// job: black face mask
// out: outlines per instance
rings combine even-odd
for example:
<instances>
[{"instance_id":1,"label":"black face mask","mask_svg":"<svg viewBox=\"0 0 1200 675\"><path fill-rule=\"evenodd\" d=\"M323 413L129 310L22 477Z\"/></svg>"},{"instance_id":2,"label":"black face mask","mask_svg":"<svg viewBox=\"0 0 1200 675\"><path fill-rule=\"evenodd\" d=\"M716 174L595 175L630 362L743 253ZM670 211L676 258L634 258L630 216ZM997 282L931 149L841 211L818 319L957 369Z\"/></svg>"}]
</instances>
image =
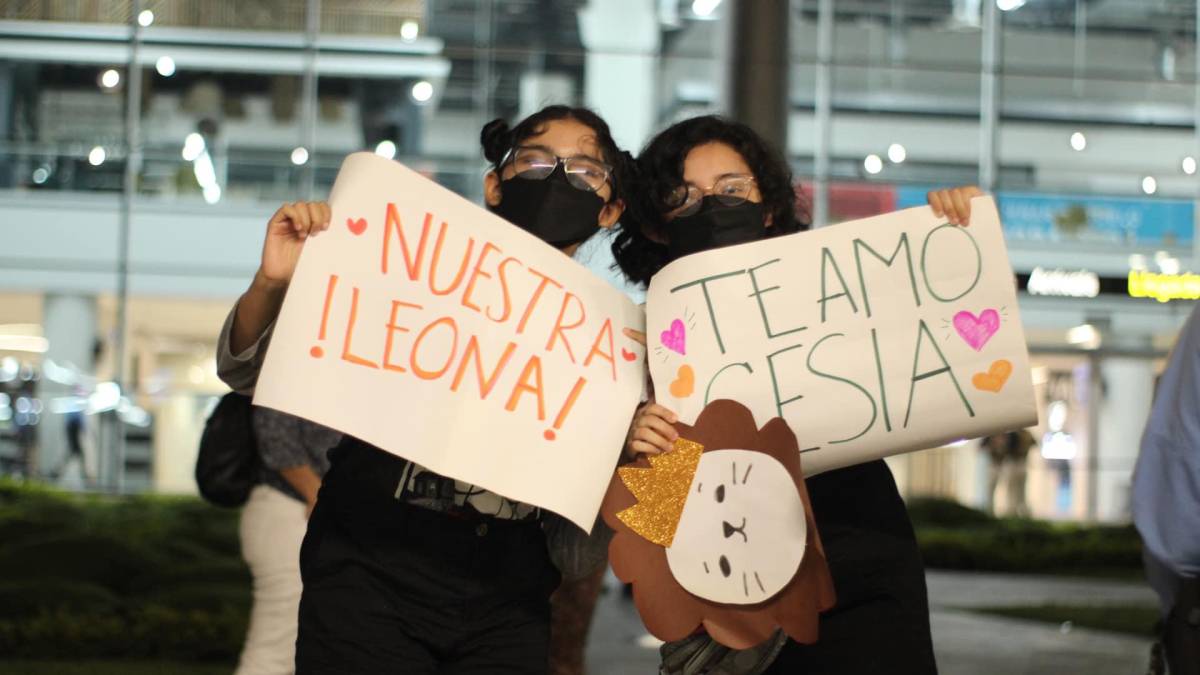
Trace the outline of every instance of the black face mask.
<instances>
[{"instance_id":1,"label":"black face mask","mask_svg":"<svg viewBox=\"0 0 1200 675\"><path fill-rule=\"evenodd\" d=\"M502 197L499 205L490 208L493 212L555 247L561 248L580 243L594 234L599 227L598 220L605 203L597 194L576 188L567 182L565 172L560 165L546 179L532 179L514 176L501 182Z\"/></svg>"},{"instance_id":2,"label":"black face mask","mask_svg":"<svg viewBox=\"0 0 1200 675\"><path fill-rule=\"evenodd\" d=\"M676 218L665 225L669 239L668 253L671 261L690 254L722 247L760 240L766 236L763 204L748 201L732 206L723 205L715 196L705 196L702 201L700 209L697 213Z\"/></svg>"}]
</instances>

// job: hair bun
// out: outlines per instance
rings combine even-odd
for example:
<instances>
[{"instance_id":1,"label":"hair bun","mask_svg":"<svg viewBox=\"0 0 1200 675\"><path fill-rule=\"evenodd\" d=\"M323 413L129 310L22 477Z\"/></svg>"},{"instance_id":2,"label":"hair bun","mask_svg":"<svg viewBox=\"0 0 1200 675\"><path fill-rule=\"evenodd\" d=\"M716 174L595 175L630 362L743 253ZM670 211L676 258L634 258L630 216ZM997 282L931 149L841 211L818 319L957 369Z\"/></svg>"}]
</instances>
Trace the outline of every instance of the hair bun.
<instances>
[{"instance_id":1,"label":"hair bun","mask_svg":"<svg viewBox=\"0 0 1200 675\"><path fill-rule=\"evenodd\" d=\"M486 124L481 131L480 140L484 156L492 165L497 165L503 160L505 155L511 149L511 131L506 120L499 118Z\"/></svg>"}]
</instances>

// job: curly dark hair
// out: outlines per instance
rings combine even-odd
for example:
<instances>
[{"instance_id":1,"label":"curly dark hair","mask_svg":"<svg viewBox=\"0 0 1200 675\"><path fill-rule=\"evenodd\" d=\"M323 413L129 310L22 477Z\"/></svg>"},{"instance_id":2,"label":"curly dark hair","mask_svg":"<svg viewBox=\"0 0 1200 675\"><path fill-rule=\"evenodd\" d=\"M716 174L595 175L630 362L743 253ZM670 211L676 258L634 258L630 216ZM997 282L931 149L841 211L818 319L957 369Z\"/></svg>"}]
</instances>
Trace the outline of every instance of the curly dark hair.
<instances>
[{"instance_id":1,"label":"curly dark hair","mask_svg":"<svg viewBox=\"0 0 1200 675\"><path fill-rule=\"evenodd\" d=\"M627 204L630 200L627 191L632 182L631 178L633 159L629 153L620 149L613 138L608 124L591 109L562 105L550 105L530 115L510 129L505 119L496 119L486 124L481 131L480 140L484 156L491 164L493 170L498 170L512 148L532 137L544 132L547 123L560 120L573 120L590 128L594 133L604 161L611 169L612 196L609 201L620 199Z\"/></svg>"},{"instance_id":2,"label":"curly dark hair","mask_svg":"<svg viewBox=\"0 0 1200 675\"><path fill-rule=\"evenodd\" d=\"M675 124L655 136L640 153L636 162L637 189L628 201L611 249L617 266L631 281L644 285L669 261L667 246L660 242L666 239L664 214L669 211L668 196L683 182L684 162L691 150L698 146L714 142L726 144L740 154L751 168L763 200L765 213L769 215L772 223L767 229L768 238L809 229L807 209L797 209L798 196L793 184L791 171L783 156L747 125L710 115L692 118Z\"/></svg>"}]
</instances>

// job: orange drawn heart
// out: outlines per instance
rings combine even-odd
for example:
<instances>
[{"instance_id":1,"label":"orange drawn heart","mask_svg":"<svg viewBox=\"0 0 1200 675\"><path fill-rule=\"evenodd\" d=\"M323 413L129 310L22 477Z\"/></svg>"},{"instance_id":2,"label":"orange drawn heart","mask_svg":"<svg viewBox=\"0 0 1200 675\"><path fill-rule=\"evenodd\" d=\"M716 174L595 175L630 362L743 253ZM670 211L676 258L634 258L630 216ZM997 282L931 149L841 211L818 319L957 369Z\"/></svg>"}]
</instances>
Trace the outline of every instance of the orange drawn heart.
<instances>
[{"instance_id":1,"label":"orange drawn heart","mask_svg":"<svg viewBox=\"0 0 1200 675\"><path fill-rule=\"evenodd\" d=\"M1008 378L1012 372L1013 366L1008 360L1000 359L992 363L987 373L977 373L973 375L972 382L976 389L993 392L999 392L1004 386Z\"/></svg>"},{"instance_id":2,"label":"orange drawn heart","mask_svg":"<svg viewBox=\"0 0 1200 675\"><path fill-rule=\"evenodd\" d=\"M347 217L347 227L354 235L360 235L367 229L367 222L364 218L352 219Z\"/></svg>"},{"instance_id":3,"label":"orange drawn heart","mask_svg":"<svg viewBox=\"0 0 1200 675\"><path fill-rule=\"evenodd\" d=\"M691 366L685 364L679 367L677 373L677 377L669 386L670 393L675 397L680 399L689 397L694 391L695 377L694 372Z\"/></svg>"}]
</instances>

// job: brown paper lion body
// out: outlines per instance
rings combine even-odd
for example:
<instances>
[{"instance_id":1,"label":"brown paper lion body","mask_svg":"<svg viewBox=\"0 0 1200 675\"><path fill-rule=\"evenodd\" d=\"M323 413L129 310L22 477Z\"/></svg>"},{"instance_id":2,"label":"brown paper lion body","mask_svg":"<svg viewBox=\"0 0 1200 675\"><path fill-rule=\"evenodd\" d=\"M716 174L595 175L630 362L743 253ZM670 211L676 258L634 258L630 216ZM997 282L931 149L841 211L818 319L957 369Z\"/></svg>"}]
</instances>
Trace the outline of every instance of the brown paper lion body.
<instances>
[{"instance_id":1,"label":"brown paper lion body","mask_svg":"<svg viewBox=\"0 0 1200 675\"><path fill-rule=\"evenodd\" d=\"M666 642L686 638L702 627L713 639L731 648L745 649L765 641L780 627L797 642L810 643L817 640L819 613L834 605L834 590L801 470L799 448L796 438L782 418L774 418L759 430L749 409L733 400L717 400L706 406L693 426L675 424L682 438L702 445L704 453L735 448L762 453L779 462L790 476L803 506L806 531L805 551L794 577L779 592L757 604L728 604L709 601L686 590L671 571L666 548L636 533L626 522L639 501L618 473L614 475L600 511L606 523L616 532L610 547L610 562L619 579L632 584L635 603L649 632ZM643 458L628 466L632 469L650 469L651 463Z\"/></svg>"}]
</instances>

